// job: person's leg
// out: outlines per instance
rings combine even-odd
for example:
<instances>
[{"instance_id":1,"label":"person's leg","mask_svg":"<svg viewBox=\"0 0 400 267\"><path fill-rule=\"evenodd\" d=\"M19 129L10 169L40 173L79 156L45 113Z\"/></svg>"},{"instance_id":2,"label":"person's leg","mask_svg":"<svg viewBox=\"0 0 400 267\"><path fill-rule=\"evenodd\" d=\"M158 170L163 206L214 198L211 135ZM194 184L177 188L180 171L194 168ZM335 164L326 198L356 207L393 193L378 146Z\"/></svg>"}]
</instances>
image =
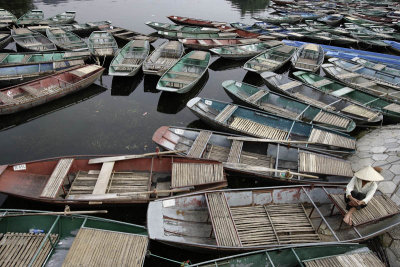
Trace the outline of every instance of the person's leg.
<instances>
[{"instance_id":1,"label":"person's leg","mask_svg":"<svg viewBox=\"0 0 400 267\"><path fill-rule=\"evenodd\" d=\"M343 220L345 223L351 226L352 224L352 214L357 210L356 207L351 207L344 217Z\"/></svg>"}]
</instances>

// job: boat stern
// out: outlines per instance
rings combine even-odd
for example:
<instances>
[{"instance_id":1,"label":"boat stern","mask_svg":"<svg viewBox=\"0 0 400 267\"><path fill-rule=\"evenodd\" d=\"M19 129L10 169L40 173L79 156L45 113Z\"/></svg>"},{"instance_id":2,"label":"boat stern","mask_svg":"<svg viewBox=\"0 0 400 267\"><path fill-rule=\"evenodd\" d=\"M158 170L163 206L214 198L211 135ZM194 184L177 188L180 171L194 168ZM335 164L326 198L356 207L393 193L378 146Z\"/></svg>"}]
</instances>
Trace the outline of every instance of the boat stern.
<instances>
[{"instance_id":1,"label":"boat stern","mask_svg":"<svg viewBox=\"0 0 400 267\"><path fill-rule=\"evenodd\" d=\"M186 106L189 108L191 108L202 99L200 97L196 97L194 98L193 98L187 102Z\"/></svg>"}]
</instances>

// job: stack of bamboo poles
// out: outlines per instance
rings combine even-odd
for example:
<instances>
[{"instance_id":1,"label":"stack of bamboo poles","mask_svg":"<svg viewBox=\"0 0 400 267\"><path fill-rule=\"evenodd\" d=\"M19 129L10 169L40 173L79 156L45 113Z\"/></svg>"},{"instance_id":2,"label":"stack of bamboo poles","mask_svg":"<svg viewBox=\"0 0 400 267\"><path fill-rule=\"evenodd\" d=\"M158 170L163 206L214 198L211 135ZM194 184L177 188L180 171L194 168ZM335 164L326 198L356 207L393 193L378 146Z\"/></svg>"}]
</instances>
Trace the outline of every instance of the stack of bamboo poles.
<instances>
[{"instance_id":1,"label":"stack of bamboo poles","mask_svg":"<svg viewBox=\"0 0 400 267\"><path fill-rule=\"evenodd\" d=\"M346 160L335 158L328 156L303 151L299 153L299 172L311 173L322 174L343 176L348 177L352 177L353 173L350 162Z\"/></svg>"},{"instance_id":2,"label":"stack of bamboo poles","mask_svg":"<svg viewBox=\"0 0 400 267\"><path fill-rule=\"evenodd\" d=\"M353 253L320 258L308 260L303 261L306 267L319 267L323 266L336 267L359 266L384 267L387 266L381 262L377 256L375 256L373 252L369 251L370 252Z\"/></svg>"},{"instance_id":3,"label":"stack of bamboo poles","mask_svg":"<svg viewBox=\"0 0 400 267\"><path fill-rule=\"evenodd\" d=\"M333 133L317 129L312 129L311 133L309 137L308 141L326 145L334 146L339 147L350 149L355 149L355 139L351 138L352 137L343 136Z\"/></svg>"},{"instance_id":4,"label":"stack of bamboo poles","mask_svg":"<svg viewBox=\"0 0 400 267\"><path fill-rule=\"evenodd\" d=\"M236 117L235 116L229 127L235 130L254 136L275 140L286 140L287 136L288 136L288 132L280 129L275 128L246 119L244 119L240 117Z\"/></svg>"},{"instance_id":5,"label":"stack of bamboo poles","mask_svg":"<svg viewBox=\"0 0 400 267\"><path fill-rule=\"evenodd\" d=\"M212 134L212 132L208 131L200 131L200 132L193 143L187 155L189 156L189 157L200 158Z\"/></svg>"},{"instance_id":6,"label":"stack of bamboo poles","mask_svg":"<svg viewBox=\"0 0 400 267\"><path fill-rule=\"evenodd\" d=\"M194 163L173 163L172 168L171 183L171 187L174 188L186 187L191 186L217 183L225 181L224 173L222 164Z\"/></svg>"}]
</instances>

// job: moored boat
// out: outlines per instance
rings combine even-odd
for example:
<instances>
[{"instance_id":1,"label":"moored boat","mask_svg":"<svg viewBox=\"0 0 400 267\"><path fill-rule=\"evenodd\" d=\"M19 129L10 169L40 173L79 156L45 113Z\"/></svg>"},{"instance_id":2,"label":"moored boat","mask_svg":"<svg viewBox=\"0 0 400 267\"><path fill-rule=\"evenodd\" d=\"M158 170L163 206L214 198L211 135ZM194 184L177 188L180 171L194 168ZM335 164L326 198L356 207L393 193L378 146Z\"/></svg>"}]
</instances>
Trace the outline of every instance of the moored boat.
<instances>
[{"instance_id":1,"label":"moored boat","mask_svg":"<svg viewBox=\"0 0 400 267\"><path fill-rule=\"evenodd\" d=\"M32 25L37 25L44 21L44 14L42 10L31 10L29 11L23 15L17 20L17 24L21 26Z\"/></svg>"},{"instance_id":2,"label":"moored boat","mask_svg":"<svg viewBox=\"0 0 400 267\"><path fill-rule=\"evenodd\" d=\"M252 44L261 42L261 40L256 38L242 39L236 38L232 38L234 39L179 39L180 42L186 47L197 50L208 50L212 48L224 46L243 45L248 44Z\"/></svg>"},{"instance_id":3,"label":"moored boat","mask_svg":"<svg viewBox=\"0 0 400 267\"><path fill-rule=\"evenodd\" d=\"M8 26L5 27L11 26L9 25L15 24L17 23L17 19L16 16L9 11L4 9L0 9L0 23Z\"/></svg>"},{"instance_id":4,"label":"moored boat","mask_svg":"<svg viewBox=\"0 0 400 267\"><path fill-rule=\"evenodd\" d=\"M286 64L290 60L297 49L295 47L284 45L271 48L257 55L249 60L245 63L243 69L254 72L259 73L266 71L274 71L280 68Z\"/></svg>"},{"instance_id":5,"label":"moored boat","mask_svg":"<svg viewBox=\"0 0 400 267\"><path fill-rule=\"evenodd\" d=\"M287 23L294 24L300 22L302 19L302 17L297 15L286 16L270 15L269 16L259 17L254 17L254 19L262 21L269 23L276 24L278 25L282 23Z\"/></svg>"},{"instance_id":6,"label":"moored boat","mask_svg":"<svg viewBox=\"0 0 400 267\"><path fill-rule=\"evenodd\" d=\"M209 49L210 51L218 55L223 58L238 60L240 60L253 57L273 47L283 44L279 41L271 40L272 41L267 41L253 44L249 44L229 46L223 46Z\"/></svg>"},{"instance_id":7,"label":"moored boat","mask_svg":"<svg viewBox=\"0 0 400 267\"><path fill-rule=\"evenodd\" d=\"M111 62L108 74L114 76L133 76L141 69L143 62L149 54L150 49L150 45L148 41L140 40L132 40L121 49Z\"/></svg>"},{"instance_id":8,"label":"moored boat","mask_svg":"<svg viewBox=\"0 0 400 267\"><path fill-rule=\"evenodd\" d=\"M207 33L197 33L183 32L163 31L159 31L156 33L164 38L173 40L184 39L231 39L237 37L237 33L227 32Z\"/></svg>"},{"instance_id":9,"label":"moored boat","mask_svg":"<svg viewBox=\"0 0 400 267\"><path fill-rule=\"evenodd\" d=\"M275 115L257 110L241 106L220 101L197 97L192 99L187 103L187 107L197 116L203 121L216 129L222 129L228 132L273 140L276 142L283 141L297 141L300 146L304 145L313 149L327 150L336 153L352 153L355 148L355 139L346 134L330 130L325 128Z\"/></svg>"},{"instance_id":10,"label":"moored boat","mask_svg":"<svg viewBox=\"0 0 400 267\"><path fill-rule=\"evenodd\" d=\"M228 186L222 164L216 161L204 159L193 159L176 156L163 156L157 153L150 153L150 155L128 155L124 156L93 158L74 156L49 159L10 165L8 167L3 165L0 174L0 192L29 200L57 205L87 205L132 204L146 203L155 198L170 196L178 193L215 188L222 188Z\"/></svg>"},{"instance_id":11,"label":"moored boat","mask_svg":"<svg viewBox=\"0 0 400 267\"><path fill-rule=\"evenodd\" d=\"M47 38L38 32L34 32L28 29L24 28L19 28L15 29L12 29L11 32L12 37L16 43L18 47L25 51L32 52L39 52L56 51L57 49L54 43L53 43Z\"/></svg>"},{"instance_id":12,"label":"moored boat","mask_svg":"<svg viewBox=\"0 0 400 267\"><path fill-rule=\"evenodd\" d=\"M120 42L125 44L126 43L133 40L142 40L147 41L150 43L152 43L158 39L156 36L152 36L144 34L130 30L120 27L112 26L109 24L105 24L103 25L99 25L98 28L103 31L106 31L112 34L115 39Z\"/></svg>"},{"instance_id":13,"label":"moored boat","mask_svg":"<svg viewBox=\"0 0 400 267\"><path fill-rule=\"evenodd\" d=\"M204 27L188 26L176 25L168 23L156 22L149 21L149 22L144 23L148 26L156 30L157 31L172 31L177 32L198 33L216 33L220 31L220 30L214 27Z\"/></svg>"},{"instance_id":14,"label":"moored boat","mask_svg":"<svg viewBox=\"0 0 400 267\"><path fill-rule=\"evenodd\" d=\"M321 108L324 110L328 110L338 112L339 114L343 114L353 119L358 124L368 124L380 122L383 118L382 114L378 111L353 101L347 99L342 96L336 96L333 94L326 93L316 88L323 87L323 83L317 84L311 83L311 86L295 80L289 77L271 72L263 72L261 75L267 85L277 91L310 104ZM301 73L307 73L306 71Z\"/></svg>"},{"instance_id":15,"label":"moored boat","mask_svg":"<svg viewBox=\"0 0 400 267\"><path fill-rule=\"evenodd\" d=\"M104 70L102 67L95 65L88 65L86 66L80 66L64 70L54 74L28 82L16 85L16 86L4 88L0 90L0 115L13 113L33 107L59 98L65 95L84 89L96 81L100 77Z\"/></svg>"},{"instance_id":16,"label":"moored boat","mask_svg":"<svg viewBox=\"0 0 400 267\"><path fill-rule=\"evenodd\" d=\"M157 90L180 93L185 93L192 89L193 87L201 78L206 72L208 68L209 63L211 56L209 52L199 51L191 51L191 52L182 57L180 60L162 75L157 84Z\"/></svg>"},{"instance_id":17,"label":"moored boat","mask_svg":"<svg viewBox=\"0 0 400 267\"><path fill-rule=\"evenodd\" d=\"M111 34L105 31L93 31L90 35L89 39L88 40L88 45L89 49L94 56L99 57L113 57L116 53L118 49L118 47L117 43Z\"/></svg>"},{"instance_id":18,"label":"moored boat","mask_svg":"<svg viewBox=\"0 0 400 267\"><path fill-rule=\"evenodd\" d=\"M346 205L344 199L345 188L341 187L315 186L289 186L287 187L276 187L237 189L210 191L189 194L151 202L147 211L147 223L149 238L171 245L200 252L218 251L223 252L231 252L248 251L297 245L332 244L354 242L358 242L369 239L385 232L400 224L399 207L387 196L377 191L374 197L362 211L356 211L353 215L353 227L340 227L343 220ZM366 212L370 212L371 216L366 216Z\"/></svg>"},{"instance_id":19,"label":"moored boat","mask_svg":"<svg viewBox=\"0 0 400 267\"><path fill-rule=\"evenodd\" d=\"M77 24L66 24L58 25L56 26L64 30L72 32L82 37L85 37L90 35L93 31L100 30L100 27L108 27L112 24L111 23L110 21L97 21L93 22L89 22ZM46 29L44 29L45 33Z\"/></svg>"},{"instance_id":20,"label":"moored boat","mask_svg":"<svg viewBox=\"0 0 400 267\"><path fill-rule=\"evenodd\" d=\"M72 51L82 51L89 50L87 45L85 41L75 34L71 32L63 30L63 29L55 27L54 27L46 29L46 34L50 41L51 41L58 47L63 50Z\"/></svg>"},{"instance_id":21,"label":"moored boat","mask_svg":"<svg viewBox=\"0 0 400 267\"><path fill-rule=\"evenodd\" d=\"M66 11L62 13L61 13L47 19L46 20L47 24L51 25L56 24L68 24L73 23L75 19L76 13L75 11ZM43 24L45 23L40 23Z\"/></svg>"},{"instance_id":22,"label":"moored boat","mask_svg":"<svg viewBox=\"0 0 400 267\"><path fill-rule=\"evenodd\" d=\"M327 24L327 25L334 26L338 26L341 22L343 19L343 15L339 14L330 14L332 15L327 15L317 19L317 21L323 22Z\"/></svg>"},{"instance_id":23,"label":"moored boat","mask_svg":"<svg viewBox=\"0 0 400 267\"><path fill-rule=\"evenodd\" d=\"M163 44L150 54L143 63L142 69L145 74L151 74L160 76L164 74L167 70L179 61L182 56L184 52L184 48L181 42L175 41L168 41Z\"/></svg>"},{"instance_id":24,"label":"moored boat","mask_svg":"<svg viewBox=\"0 0 400 267\"><path fill-rule=\"evenodd\" d=\"M312 44L309 44L302 46L296 51L291 59L292 64L293 68L300 70L304 70L308 71L315 72L319 69L324 60L324 53L323 49L320 45Z\"/></svg>"},{"instance_id":25,"label":"moored boat","mask_svg":"<svg viewBox=\"0 0 400 267\"><path fill-rule=\"evenodd\" d=\"M356 125L350 118L342 114L327 110L323 110L317 106L313 106L307 103L273 92L267 89L257 87L241 82L230 80L222 82L222 86L230 97L236 102L242 105L265 111L277 115L300 121L308 122L328 128L345 132L350 132L355 129Z\"/></svg>"},{"instance_id":26,"label":"moored boat","mask_svg":"<svg viewBox=\"0 0 400 267\"><path fill-rule=\"evenodd\" d=\"M188 25L198 26L205 27L216 27L228 24L225 22L219 22L208 20L199 19L193 18L184 17L172 15L171 16L167 16L167 18L177 24Z\"/></svg>"},{"instance_id":27,"label":"moored boat","mask_svg":"<svg viewBox=\"0 0 400 267\"><path fill-rule=\"evenodd\" d=\"M85 60L90 57L90 51L72 51L70 52L59 52L37 53L0 53L0 67L5 66L22 65L34 63L46 63L63 61L67 60L71 60L80 59Z\"/></svg>"}]
</instances>

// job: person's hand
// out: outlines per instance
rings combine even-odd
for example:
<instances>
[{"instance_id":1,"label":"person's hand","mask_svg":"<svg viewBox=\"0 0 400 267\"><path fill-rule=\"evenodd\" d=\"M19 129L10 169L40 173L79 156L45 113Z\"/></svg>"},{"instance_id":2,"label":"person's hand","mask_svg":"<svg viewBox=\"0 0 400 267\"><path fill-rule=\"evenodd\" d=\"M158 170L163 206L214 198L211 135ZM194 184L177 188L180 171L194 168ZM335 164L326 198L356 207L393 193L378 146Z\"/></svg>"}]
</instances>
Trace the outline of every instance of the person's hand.
<instances>
[{"instance_id":1,"label":"person's hand","mask_svg":"<svg viewBox=\"0 0 400 267\"><path fill-rule=\"evenodd\" d=\"M357 207L359 204L358 205L357 200L353 199L351 199L349 203L349 205L353 207Z\"/></svg>"}]
</instances>

